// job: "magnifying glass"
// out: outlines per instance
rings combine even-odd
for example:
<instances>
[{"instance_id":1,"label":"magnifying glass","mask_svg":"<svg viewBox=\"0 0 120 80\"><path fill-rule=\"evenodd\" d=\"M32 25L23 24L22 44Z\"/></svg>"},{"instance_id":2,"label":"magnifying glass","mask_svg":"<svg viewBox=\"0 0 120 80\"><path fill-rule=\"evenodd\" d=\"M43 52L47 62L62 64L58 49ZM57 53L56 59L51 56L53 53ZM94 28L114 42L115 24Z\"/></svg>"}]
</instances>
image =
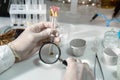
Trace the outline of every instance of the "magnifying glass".
<instances>
[{"instance_id":1,"label":"magnifying glass","mask_svg":"<svg viewBox=\"0 0 120 80\"><path fill-rule=\"evenodd\" d=\"M63 64L67 66L67 64L66 60L64 60L60 58L61 54L61 50L60 50L59 46L52 42L47 42L43 44L40 48L39 52L39 56L42 62L46 63L47 64L53 64L57 62L58 60L63 63Z\"/></svg>"}]
</instances>

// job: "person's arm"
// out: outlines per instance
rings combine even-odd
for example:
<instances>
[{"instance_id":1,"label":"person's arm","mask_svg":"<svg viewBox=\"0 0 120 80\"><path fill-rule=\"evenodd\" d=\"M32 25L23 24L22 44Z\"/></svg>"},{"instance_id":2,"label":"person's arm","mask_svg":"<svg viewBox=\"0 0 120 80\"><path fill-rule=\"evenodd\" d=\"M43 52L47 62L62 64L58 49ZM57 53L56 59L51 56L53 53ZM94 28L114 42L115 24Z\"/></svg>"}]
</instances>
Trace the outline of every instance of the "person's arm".
<instances>
[{"instance_id":1,"label":"person's arm","mask_svg":"<svg viewBox=\"0 0 120 80\"><path fill-rule=\"evenodd\" d=\"M6 70L11 67L14 63L15 61L15 57L12 51L8 45L2 45L4 46L0 46L0 73L4 72Z\"/></svg>"},{"instance_id":2,"label":"person's arm","mask_svg":"<svg viewBox=\"0 0 120 80\"><path fill-rule=\"evenodd\" d=\"M55 29L53 29L53 24L49 22L41 22L36 24L35 24L28 27L20 34L18 38L13 41L9 43L9 45L11 48L21 59L17 60L20 61L24 60L30 57L40 49L41 44L43 44L43 42L52 40L50 39L51 37L51 33L54 37L54 40L55 42L59 42L59 39L57 35L56 35L57 33Z\"/></svg>"},{"instance_id":3,"label":"person's arm","mask_svg":"<svg viewBox=\"0 0 120 80\"><path fill-rule=\"evenodd\" d=\"M95 80L94 76L91 69L90 69L88 64L87 63L83 63L79 60L76 60L72 58L68 58L67 61L68 65L67 65L65 74L64 75L64 80Z\"/></svg>"},{"instance_id":4,"label":"person's arm","mask_svg":"<svg viewBox=\"0 0 120 80\"><path fill-rule=\"evenodd\" d=\"M16 62L18 62L24 60L28 58L32 55L36 53L39 49L41 44L45 41L50 41L51 34L56 38L54 38L55 40L53 41L58 42L59 40L58 36L56 36L56 30L53 30L53 24L48 22L42 22L37 24L36 24L32 26L26 28L21 34L22 35L18 35L20 36L18 37L13 41L7 44L8 45L0 46L0 73L7 69L11 66Z\"/></svg>"}]
</instances>

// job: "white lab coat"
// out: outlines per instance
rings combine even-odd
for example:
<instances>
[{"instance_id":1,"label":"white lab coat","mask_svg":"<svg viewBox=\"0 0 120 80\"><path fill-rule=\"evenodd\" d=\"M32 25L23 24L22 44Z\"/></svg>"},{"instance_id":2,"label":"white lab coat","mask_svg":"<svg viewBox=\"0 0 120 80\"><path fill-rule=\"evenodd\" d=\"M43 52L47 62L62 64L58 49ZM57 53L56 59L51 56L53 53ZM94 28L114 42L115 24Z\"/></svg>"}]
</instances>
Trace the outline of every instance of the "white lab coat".
<instances>
[{"instance_id":1,"label":"white lab coat","mask_svg":"<svg viewBox=\"0 0 120 80\"><path fill-rule=\"evenodd\" d=\"M10 46L4 45L2 46L0 46L0 73L4 72L6 70L11 67L14 63L15 61L15 57L12 51L9 47Z\"/></svg>"}]
</instances>

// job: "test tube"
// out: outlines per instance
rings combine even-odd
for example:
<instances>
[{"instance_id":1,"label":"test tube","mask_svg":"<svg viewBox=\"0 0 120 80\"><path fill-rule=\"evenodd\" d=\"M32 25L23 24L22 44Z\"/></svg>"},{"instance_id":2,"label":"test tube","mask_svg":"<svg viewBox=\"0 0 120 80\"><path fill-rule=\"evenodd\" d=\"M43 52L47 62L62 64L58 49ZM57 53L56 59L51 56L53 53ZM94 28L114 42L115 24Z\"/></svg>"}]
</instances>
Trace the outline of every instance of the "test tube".
<instances>
[{"instance_id":1,"label":"test tube","mask_svg":"<svg viewBox=\"0 0 120 80\"><path fill-rule=\"evenodd\" d=\"M37 7L37 0L31 0L32 2L33 9L36 9Z\"/></svg>"},{"instance_id":2,"label":"test tube","mask_svg":"<svg viewBox=\"0 0 120 80\"><path fill-rule=\"evenodd\" d=\"M10 8L9 14L10 13L11 25L12 27L14 25L16 20L15 19L15 15L14 10L15 12L16 8L14 4L12 4Z\"/></svg>"},{"instance_id":3,"label":"test tube","mask_svg":"<svg viewBox=\"0 0 120 80\"><path fill-rule=\"evenodd\" d=\"M21 15L23 14L17 14L17 25L20 26L22 22L21 19Z\"/></svg>"},{"instance_id":4,"label":"test tube","mask_svg":"<svg viewBox=\"0 0 120 80\"><path fill-rule=\"evenodd\" d=\"M25 22L24 18L24 14L22 14L20 15L21 21L21 22L20 26L24 26Z\"/></svg>"},{"instance_id":5,"label":"test tube","mask_svg":"<svg viewBox=\"0 0 120 80\"><path fill-rule=\"evenodd\" d=\"M15 16L15 23L12 25L17 26L18 24L18 14L14 14Z\"/></svg>"},{"instance_id":6,"label":"test tube","mask_svg":"<svg viewBox=\"0 0 120 80\"><path fill-rule=\"evenodd\" d=\"M32 5L37 4L37 0L31 0L32 4Z\"/></svg>"},{"instance_id":7,"label":"test tube","mask_svg":"<svg viewBox=\"0 0 120 80\"><path fill-rule=\"evenodd\" d=\"M11 24L12 27L14 25L16 20L15 19L15 14L10 14Z\"/></svg>"},{"instance_id":8,"label":"test tube","mask_svg":"<svg viewBox=\"0 0 120 80\"><path fill-rule=\"evenodd\" d=\"M38 14L39 16L39 22L43 21L43 17L42 14Z\"/></svg>"},{"instance_id":9,"label":"test tube","mask_svg":"<svg viewBox=\"0 0 120 80\"><path fill-rule=\"evenodd\" d=\"M13 0L12 3L13 4L17 4L18 3L17 0Z\"/></svg>"},{"instance_id":10,"label":"test tube","mask_svg":"<svg viewBox=\"0 0 120 80\"><path fill-rule=\"evenodd\" d=\"M25 0L25 4L28 5L32 4L31 3L31 0Z\"/></svg>"},{"instance_id":11,"label":"test tube","mask_svg":"<svg viewBox=\"0 0 120 80\"><path fill-rule=\"evenodd\" d=\"M71 13L77 13L77 10L78 0L71 0L71 8L70 6Z\"/></svg>"},{"instance_id":12,"label":"test tube","mask_svg":"<svg viewBox=\"0 0 120 80\"><path fill-rule=\"evenodd\" d=\"M31 23L31 14L27 13L26 16L26 23L29 24Z\"/></svg>"},{"instance_id":13,"label":"test tube","mask_svg":"<svg viewBox=\"0 0 120 80\"><path fill-rule=\"evenodd\" d=\"M39 21L46 21L46 5L44 4L40 4L39 7Z\"/></svg>"},{"instance_id":14,"label":"test tube","mask_svg":"<svg viewBox=\"0 0 120 80\"><path fill-rule=\"evenodd\" d=\"M46 14L44 14L44 21L46 21Z\"/></svg>"},{"instance_id":15,"label":"test tube","mask_svg":"<svg viewBox=\"0 0 120 80\"><path fill-rule=\"evenodd\" d=\"M44 0L38 0L39 4L44 4Z\"/></svg>"},{"instance_id":16,"label":"test tube","mask_svg":"<svg viewBox=\"0 0 120 80\"><path fill-rule=\"evenodd\" d=\"M22 0L22 4L25 4L25 0Z\"/></svg>"},{"instance_id":17,"label":"test tube","mask_svg":"<svg viewBox=\"0 0 120 80\"><path fill-rule=\"evenodd\" d=\"M30 22L32 25L33 21L33 14L31 14L31 22Z\"/></svg>"},{"instance_id":18,"label":"test tube","mask_svg":"<svg viewBox=\"0 0 120 80\"><path fill-rule=\"evenodd\" d=\"M37 15L38 14L33 14L33 23L37 23L38 22Z\"/></svg>"},{"instance_id":19,"label":"test tube","mask_svg":"<svg viewBox=\"0 0 120 80\"><path fill-rule=\"evenodd\" d=\"M46 14L41 14L41 21L46 21Z\"/></svg>"},{"instance_id":20,"label":"test tube","mask_svg":"<svg viewBox=\"0 0 120 80\"><path fill-rule=\"evenodd\" d=\"M40 22L40 16L41 15L37 14L37 22Z\"/></svg>"}]
</instances>

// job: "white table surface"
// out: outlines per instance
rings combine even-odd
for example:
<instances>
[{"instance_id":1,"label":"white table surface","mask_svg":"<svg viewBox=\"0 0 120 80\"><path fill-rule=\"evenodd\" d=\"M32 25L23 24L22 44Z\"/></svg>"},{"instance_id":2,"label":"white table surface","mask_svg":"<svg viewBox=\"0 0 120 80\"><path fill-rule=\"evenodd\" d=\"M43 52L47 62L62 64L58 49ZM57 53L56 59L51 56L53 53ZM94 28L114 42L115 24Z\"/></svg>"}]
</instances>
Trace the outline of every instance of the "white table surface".
<instances>
[{"instance_id":1,"label":"white table surface","mask_svg":"<svg viewBox=\"0 0 120 80\"><path fill-rule=\"evenodd\" d=\"M65 31L64 34L67 35L67 41L65 37L63 40L65 44L60 47L62 52L61 58L65 59L68 57L72 56L71 54L70 56L69 45L70 40L74 39L75 38L81 38L86 40L87 42L87 46L84 55L80 57L76 57L82 60L83 62L87 62L90 66L93 71L94 66L95 54L92 50L91 50L93 42L96 37L100 38L99 39L100 45L103 38L104 32L109 30L112 28L114 28L117 32L120 28L119 27L119 23L115 23L111 24L111 27L105 27L105 24L102 22L97 21L97 20L91 23L90 22L89 23L87 18L84 18L87 16L81 16L83 17L78 19L81 21L77 22L79 21L75 19L67 19L66 17L60 18L59 19L60 22L64 22L61 27L63 27ZM47 65L41 62L38 54L35 54L34 56L27 60L23 61L19 63L14 64L13 66L6 71L4 73L0 74L0 80L62 80L65 69L65 66L58 61L58 62L52 65ZM116 80L116 66L109 66L104 63L103 54L102 52L103 48L101 44L98 52L99 58L101 63L105 78L105 80ZM10 19L8 18L0 17L0 27L3 27L10 24ZM99 66L97 66L97 79L102 80L101 73L99 69ZM61 16L63 15L62 13ZM65 14L64 16L66 16ZM68 18L70 18L69 16ZM73 24L70 24L71 23Z\"/></svg>"}]
</instances>

